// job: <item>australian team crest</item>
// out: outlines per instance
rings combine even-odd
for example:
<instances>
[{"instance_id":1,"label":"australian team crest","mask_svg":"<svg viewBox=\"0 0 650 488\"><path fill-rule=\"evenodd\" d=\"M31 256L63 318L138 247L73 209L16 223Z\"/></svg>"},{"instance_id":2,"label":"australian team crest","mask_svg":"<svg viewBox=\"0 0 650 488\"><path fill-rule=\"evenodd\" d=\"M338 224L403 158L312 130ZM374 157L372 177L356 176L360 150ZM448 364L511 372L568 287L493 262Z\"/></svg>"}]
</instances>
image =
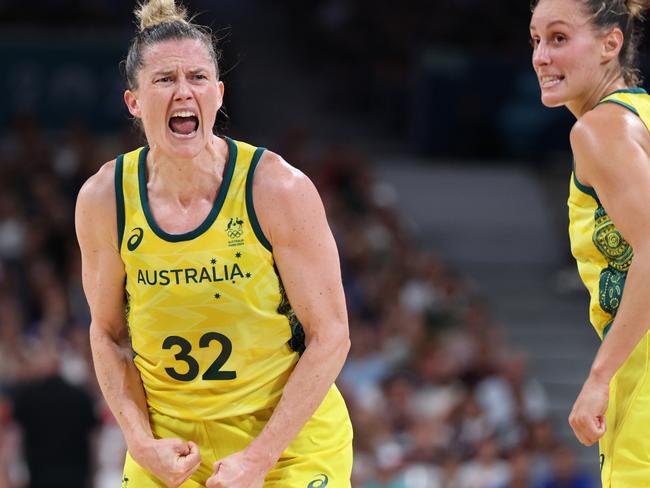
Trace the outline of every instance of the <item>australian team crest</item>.
<instances>
[{"instance_id":1,"label":"australian team crest","mask_svg":"<svg viewBox=\"0 0 650 488\"><path fill-rule=\"evenodd\" d=\"M228 222L226 229L226 233L229 238L229 246L236 246L244 244L243 234L244 234L243 226L244 222L241 218L237 217L231 217Z\"/></svg>"}]
</instances>

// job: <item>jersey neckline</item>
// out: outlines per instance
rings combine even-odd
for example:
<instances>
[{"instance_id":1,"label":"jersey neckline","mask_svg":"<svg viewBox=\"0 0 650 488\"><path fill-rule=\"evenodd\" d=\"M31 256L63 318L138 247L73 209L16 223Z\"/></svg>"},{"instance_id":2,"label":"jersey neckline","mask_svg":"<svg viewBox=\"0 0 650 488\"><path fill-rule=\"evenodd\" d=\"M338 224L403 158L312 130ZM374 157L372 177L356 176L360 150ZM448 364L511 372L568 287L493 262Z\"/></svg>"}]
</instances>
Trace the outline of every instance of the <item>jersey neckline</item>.
<instances>
[{"instance_id":1,"label":"jersey neckline","mask_svg":"<svg viewBox=\"0 0 650 488\"><path fill-rule=\"evenodd\" d=\"M141 151L139 156L138 167L138 182L141 205L147 222L152 231L160 238L166 241L173 242L179 242L193 239L204 233L215 221L224 203L234 173L237 156L237 147L233 140L225 136L224 139L227 143L229 151L222 182L214 202L212 209L205 219L196 229L180 234L171 234L166 232L158 226L150 209L147 188L146 165L146 157L149 151L149 146L145 145Z\"/></svg>"},{"instance_id":2,"label":"jersey neckline","mask_svg":"<svg viewBox=\"0 0 650 488\"><path fill-rule=\"evenodd\" d=\"M601 100L601 102L606 99L606 98L615 94L623 93L638 94L646 94L646 90L640 87L633 87L629 88L625 88L616 90L604 96Z\"/></svg>"}]
</instances>

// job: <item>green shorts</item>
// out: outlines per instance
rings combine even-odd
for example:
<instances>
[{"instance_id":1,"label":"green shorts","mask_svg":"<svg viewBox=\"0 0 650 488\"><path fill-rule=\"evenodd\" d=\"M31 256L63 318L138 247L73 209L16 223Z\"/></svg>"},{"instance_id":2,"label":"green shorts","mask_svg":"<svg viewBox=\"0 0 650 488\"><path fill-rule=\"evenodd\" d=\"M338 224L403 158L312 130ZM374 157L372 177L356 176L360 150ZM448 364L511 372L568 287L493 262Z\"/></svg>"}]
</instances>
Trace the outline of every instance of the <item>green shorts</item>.
<instances>
[{"instance_id":1,"label":"green shorts","mask_svg":"<svg viewBox=\"0 0 650 488\"><path fill-rule=\"evenodd\" d=\"M264 488L350 488L350 481L352 465L352 428L346 406L337 388L333 385L320 406L282 455L278 462L265 478ZM201 465L191 478L182 484L180 488L193 488L204 487L207 480L212 474L213 462L246 448L261 431L272 414L272 410L268 409L256 413L227 419L201 422L180 420L150 410L150 420L154 435L158 438L175 437L194 442L199 446L202 460ZM163 484L136 463L127 452L124 470L122 488L164 488Z\"/></svg>"}]
</instances>

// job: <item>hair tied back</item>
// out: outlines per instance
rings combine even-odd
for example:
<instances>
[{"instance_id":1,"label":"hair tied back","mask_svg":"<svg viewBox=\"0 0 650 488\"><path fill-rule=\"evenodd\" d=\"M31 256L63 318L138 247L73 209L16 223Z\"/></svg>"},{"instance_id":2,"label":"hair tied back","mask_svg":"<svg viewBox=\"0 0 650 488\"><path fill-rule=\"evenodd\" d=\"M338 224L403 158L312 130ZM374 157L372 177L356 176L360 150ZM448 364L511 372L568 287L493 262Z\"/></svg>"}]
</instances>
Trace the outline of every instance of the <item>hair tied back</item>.
<instances>
[{"instance_id":1,"label":"hair tied back","mask_svg":"<svg viewBox=\"0 0 650 488\"><path fill-rule=\"evenodd\" d=\"M174 0L149 0L138 4L135 14L139 22L139 27L141 32L165 22L175 22L173 21L187 22L187 11L182 7L178 7Z\"/></svg>"},{"instance_id":2,"label":"hair tied back","mask_svg":"<svg viewBox=\"0 0 650 488\"><path fill-rule=\"evenodd\" d=\"M643 18L644 12L650 8L650 0L625 0L626 5L630 13L631 17L636 18Z\"/></svg>"}]
</instances>

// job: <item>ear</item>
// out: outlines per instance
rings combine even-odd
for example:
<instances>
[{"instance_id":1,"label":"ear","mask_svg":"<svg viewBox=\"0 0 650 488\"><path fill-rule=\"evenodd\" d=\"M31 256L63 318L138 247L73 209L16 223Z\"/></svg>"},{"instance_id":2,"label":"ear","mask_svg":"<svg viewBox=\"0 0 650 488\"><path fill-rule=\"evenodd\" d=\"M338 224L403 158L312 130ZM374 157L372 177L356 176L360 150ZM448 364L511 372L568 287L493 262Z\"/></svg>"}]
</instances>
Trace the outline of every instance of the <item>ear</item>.
<instances>
[{"instance_id":1,"label":"ear","mask_svg":"<svg viewBox=\"0 0 650 488\"><path fill-rule=\"evenodd\" d=\"M218 89L218 110L220 109L223 103L223 100L225 88L224 84L222 81L218 81L217 87Z\"/></svg>"},{"instance_id":2,"label":"ear","mask_svg":"<svg viewBox=\"0 0 650 488\"><path fill-rule=\"evenodd\" d=\"M141 113L138 101L136 96L134 92L130 90L126 90L124 93L124 101L129 111L133 116L137 118L141 118Z\"/></svg>"},{"instance_id":3,"label":"ear","mask_svg":"<svg viewBox=\"0 0 650 488\"><path fill-rule=\"evenodd\" d=\"M603 48L602 53L603 61L609 61L612 59L617 58L623 46L624 40L624 36L620 28L616 27L609 32L605 35L603 42Z\"/></svg>"}]
</instances>

